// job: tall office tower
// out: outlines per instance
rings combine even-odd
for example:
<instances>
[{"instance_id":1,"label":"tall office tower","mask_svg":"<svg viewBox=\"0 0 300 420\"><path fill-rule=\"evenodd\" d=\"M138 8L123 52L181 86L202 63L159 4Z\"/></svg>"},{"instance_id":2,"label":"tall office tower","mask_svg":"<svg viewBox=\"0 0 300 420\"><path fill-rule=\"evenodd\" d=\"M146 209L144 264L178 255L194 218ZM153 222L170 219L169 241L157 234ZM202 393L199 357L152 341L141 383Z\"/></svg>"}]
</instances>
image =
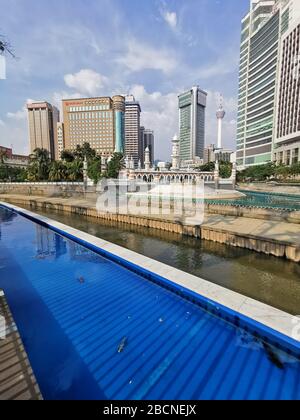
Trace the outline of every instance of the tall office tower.
<instances>
[{"instance_id":1,"label":"tall office tower","mask_svg":"<svg viewBox=\"0 0 300 420\"><path fill-rule=\"evenodd\" d=\"M64 125L62 122L58 122L60 123L57 123L57 141L56 154L55 158L56 160L60 160L61 158L61 154L65 148L64 135Z\"/></svg>"},{"instance_id":2,"label":"tall office tower","mask_svg":"<svg viewBox=\"0 0 300 420\"><path fill-rule=\"evenodd\" d=\"M145 127L143 126L141 126L140 129L140 133L141 149L141 157L140 161L142 166L144 165L145 155L144 138Z\"/></svg>"},{"instance_id":3,"label":"tall office tower","mask_svg":"<svg viewBox=\"0 0 300 420\"><path fill-rule=\"evenodd\" d=\"M117 96L112 99L108 97L87 98L81 99L63 100L64 129L65 143L65 148L71 150L76 149L77 145L82 145L85 143L89 143L91 147L104 157L110 157L116 150L120 150L124 136L124 128L122 124L122 111L123 107L121 97Z\"/></svg>"},{"instance_id":4,"label":"tall office tower","mask_svg":"<svg viewBox=\"0 0 300 420\"><path fill-rule=\"evenodd\" d=\"M137 166L139 161L142 161L142 144L140 124L140 120L141 108L139 102L136 101L133 95L128 95L125 99L125 155L130 158L132 157L134 161L135 166Z\"/></svg>"},{"instance_id":5,"label":"tall office tower","mask_svg":"<svg viewBox=\"0 0 300 420\"><path fill-rule=\"evenodd\" d=\"M114 114L114 121L115 127L114 125L115 133L115 152L118 153L124 153L125 139L125 99L123 96L117 95L112 98L113 104Z\"/></svg>"},{"instance_id":6,"label":"tall office tower","mask_svg":"<svg viewBox=\"0 0 300 420\"><path fill-rule=\"evenodd\" d=\"M180 131L180 157L182 161L193 161L197 159L203 159L204 155L205 133L205 113L207 97L207 93L203 91L197 86L179 96L179 109Z\"/></svg>"},{"instance_id":7,"label":"tall office tower","mask_svg":"<svg viewBox=\"0 0 300 420\"><path fill-rule=\"evenodd\" d=\"M154 135L154 131L149 129L145 129L145 127L143 131L142 144L142 154L143 158L142 162L144 162L145 156L145 151L148 147L150 154L150 162L152 166L154 165L155 155Z\"/></svg>"},{"instance_id":8,"label":"tall office tower","mask_svg":"<svg viewBox=\"0 0 300 420\"><path fill-rule=\"evenodd\" d=\"M31 154L35 149L40 148L48 150L51 158L55 159L56 154L57 140L57 124L59 121L59 111L57 108L46 102L38 102L36 103L32 103L27 105L28 115L29 129L30 145Z\"/></svg>"},{"instance_id":9,"label":"tall office tower","mask_svg":"<svg viewBox=\"0 0 300 420\"><path fill-rule=\"evenodd\" d=\"M252 0L250 10L242 22L241 50L240 55L239 96L238 122L237 129L237 165L241 167L263 164L272 161L272 152L276 131L275 127L276 113L276 88L279 82L279 68L280 46L281 40L289 25L289 17L286 11L289 4L295 8L299 8L298 0Z\"/></svg>"},{"instance_id":10,"label":"tall office tower","mask_svg":"<svg viewBox=\"0 0 300 420\"><path fill-rule=\"evenodd\" d=\"M282 5L281 16L281 26L280 61L278 82L277 97L276 130L274 142L273 156L273 160L279 164L291 165L300 161L300 0L291 0Z\"/></svg>"}]
</instances>

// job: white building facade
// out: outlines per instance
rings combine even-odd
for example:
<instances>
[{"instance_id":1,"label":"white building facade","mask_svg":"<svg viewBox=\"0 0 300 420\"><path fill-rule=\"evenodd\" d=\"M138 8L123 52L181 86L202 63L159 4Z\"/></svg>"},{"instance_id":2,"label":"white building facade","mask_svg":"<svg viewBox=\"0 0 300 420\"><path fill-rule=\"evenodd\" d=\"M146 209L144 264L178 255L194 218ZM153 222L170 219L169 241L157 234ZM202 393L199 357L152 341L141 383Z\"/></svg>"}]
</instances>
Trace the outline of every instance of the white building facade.
<instances>
[{"instance_id":1,"label":"white building facade","mask_svg":"<svg viewBox=\"0 0 300 420\"><path fill-rule=\"evenodd\" d=\"M139 102L136 101L133 95L129 95L125 97L125 155L129 158L133 158L135 167L137 167L139 162L143 160L143 155L141 133L141 127L140 120L141 108Z\"/></svg>"},{"instance_id":2,"label":"white building facade","mask_svg":"<svg viewBox=\"0 0 300 420\"><path fill-rule=\"evenodd\" d=\"M282 155L278 154L281 150L275 151L279 147L283 147L284 142L290 141L290 132L285 129L284 136L281 127L287 119L296 119L290 113L290 109L286 104L292 103L296 106L298 92L296 88L286 89L291 80L287 81L287 77L294 64L297 47L297 42L294 47L285 41L294 30L300 22L299 10L300 4L299 0L251 0L250 11L242 21L239 84L237 133L237 164L240 169L247 167L280 160ZM286 62L287 56L290 63ZM286 158L286 162L292 160Z\"/></svg>"},{"instance_id":3,"label":"white building facade","mask_svg":"<svg viewBox=\"0 0 300 420\"><path fill-rule=\"evenodd\" d=\"M282 8L282 12L281 27L282 35L280 43L280 56L279 77L277 89L277 104L275 135L273 153L273 160L278 164L291 165L300 162L300 0L289 0Z\"/></svg>"}]
</instances>

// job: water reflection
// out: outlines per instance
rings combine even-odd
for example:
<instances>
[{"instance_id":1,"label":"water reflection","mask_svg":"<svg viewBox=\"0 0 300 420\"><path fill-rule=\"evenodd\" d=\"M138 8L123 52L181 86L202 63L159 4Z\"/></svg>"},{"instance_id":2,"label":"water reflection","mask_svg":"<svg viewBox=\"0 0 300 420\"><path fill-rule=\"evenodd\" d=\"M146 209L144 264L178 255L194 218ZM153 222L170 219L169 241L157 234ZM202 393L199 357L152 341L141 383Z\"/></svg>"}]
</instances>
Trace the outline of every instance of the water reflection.
<instances>
[{"instance_id":1,"label":"water reflection","mask_svg":"<svg viewBox=\"0 0 300 420\"><path fill-rule=\"evenodd\" d=\"M2 223L6 223L10 222L17 217L17 214L10 211L2 207L0 207L0 241L1 239L2 233L1 229L1 225Z\"/></svg>"},{"instance_id":2,"label":"water reflection","mask_svg":"<svg viewBox=\"0 0 300 420\"><path fill-rule=\"evenodd\" d=\"M208 241L203 241L190 237L186 237L168 232L111 222L106 222L73 214L69 215L50 211L40 213L73 227L132 250L136 252L230 289L295 315L299 314L300 308L300 265L283 259L261 254L240 248L236 248ZM80 248L75 248L69 252L72 257L79 259L83 257Z\"/></svg>"},{"instance_id":3,"label":"water reflection","mask_svg":"<svg viewBox=\"0 0 300 420\"><path fill-rule=\"evenodd\" d=\"M66 240L62 237L47 229L39 225L35 225L36 227L36 259L42 259L55 260L67 253L67 247Z\"/></svg>"}]
</instances>

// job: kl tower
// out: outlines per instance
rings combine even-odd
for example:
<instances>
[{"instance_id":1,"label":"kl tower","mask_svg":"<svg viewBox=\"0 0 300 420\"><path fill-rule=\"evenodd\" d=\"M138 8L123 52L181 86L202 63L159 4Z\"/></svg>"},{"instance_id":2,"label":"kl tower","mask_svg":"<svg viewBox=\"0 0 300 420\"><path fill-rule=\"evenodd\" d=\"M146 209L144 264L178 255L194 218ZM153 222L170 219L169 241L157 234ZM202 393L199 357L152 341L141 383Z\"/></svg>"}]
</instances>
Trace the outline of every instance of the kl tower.
<instances>
[{"instance_id":1,"label":"kl tower","mask_svg":"<svg viewBox=\"0 0 300 420\"><path fill-rule=\"evenodd\" d=\"M222 149L222 122L226 114L223 108L223 98L221 94L220 96L219 107L216 114L218 122L218 140L217 147L218 149Z\"/></svg>"}]
</instances>

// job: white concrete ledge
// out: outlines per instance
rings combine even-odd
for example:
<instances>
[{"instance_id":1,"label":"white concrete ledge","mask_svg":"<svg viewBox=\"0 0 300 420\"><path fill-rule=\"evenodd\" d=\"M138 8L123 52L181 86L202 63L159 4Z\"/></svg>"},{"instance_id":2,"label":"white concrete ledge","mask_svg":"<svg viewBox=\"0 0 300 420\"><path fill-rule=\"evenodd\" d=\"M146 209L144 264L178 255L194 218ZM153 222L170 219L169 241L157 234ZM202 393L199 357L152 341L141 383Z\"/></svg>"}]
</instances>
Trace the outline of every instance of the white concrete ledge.
<instances>
[{"instance_id":1,"label":"white concrete ledge","mask_svg":"<svg viewBox=\"0 0 300 420\"><path fill-rule=\"evenodd\" d=\"M281 333L290 338L295 339L293 336L293 330L295 327L295 317L289 314L265 304L195 276L132 251L101 239L45 217L16 206L7 203L1 202L0 203L13 210L19 211L28 216L45 223L49 226L63 231L110 253L127 261L162 277L174 283L200 295L241 314L272 329Z\"/></svg>"}]
</instances>

